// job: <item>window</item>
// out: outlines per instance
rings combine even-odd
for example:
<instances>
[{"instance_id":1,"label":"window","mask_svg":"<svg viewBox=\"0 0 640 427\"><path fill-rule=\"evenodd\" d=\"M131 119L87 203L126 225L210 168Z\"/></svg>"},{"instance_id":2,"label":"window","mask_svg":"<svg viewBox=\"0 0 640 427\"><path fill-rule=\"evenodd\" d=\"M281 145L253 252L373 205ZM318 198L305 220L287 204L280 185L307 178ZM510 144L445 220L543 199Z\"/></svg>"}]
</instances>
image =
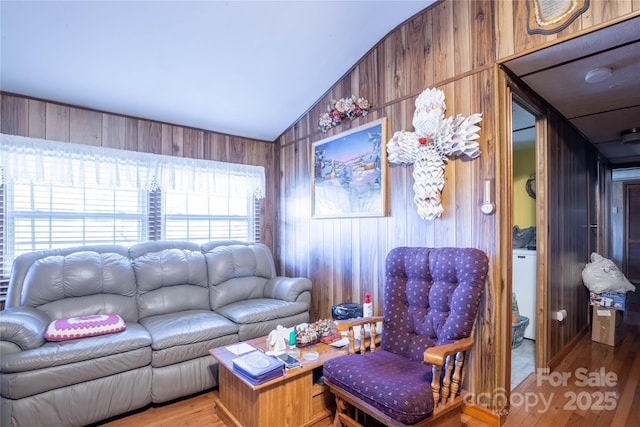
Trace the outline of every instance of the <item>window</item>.
<instances>
[{"instance_id":1,"label":"window","mask_svg":"<svg viewBox=\"0 0 640 427\"><path fill-rule=\"evenodd\" d=\"M163 205L164 219L163 227L165 238L171 240L183 239L187 236L188 240L205 242L212 240L210 236L223 236L227 239L234 240L253 240L254 216L254 198L247 198L242 195L226 194L220 194L210 197L204 193L188 193L169 191L164 194L164 201Z\"/></svg>"},{"instance_id":2,"label":"window","mask_svg":"<svg viewBox=\"0 0 640 427\"><path fill-rule=\"evenodd\" d=\"M6 199L7 213L5 243L7 259L12 259L14 255L31 251L61 247L97 244L129 244L145 240L148 223L148 204L145 191L136 189L88 187L77 188L72 186L43 184L20 184L8 182L7 186Z\"/></svg>"},{"instance_id":3,"label":"window","mask_svg":"<svg viewBox=\"0 0 640 427\"><path fill-rule=\"evenodd\" d=\"M0 178L0 238L2 278L6 283L14 257L20 254L34 250L83 245L106 244L128 245L145 240L186 240L202 243L213 240L259 241L260 200L264 192L264 171L262 167L139 153L6 135L0 135ZM0 281L0 300L4 298L4 290Z\"/></svg>"}]
</instances>

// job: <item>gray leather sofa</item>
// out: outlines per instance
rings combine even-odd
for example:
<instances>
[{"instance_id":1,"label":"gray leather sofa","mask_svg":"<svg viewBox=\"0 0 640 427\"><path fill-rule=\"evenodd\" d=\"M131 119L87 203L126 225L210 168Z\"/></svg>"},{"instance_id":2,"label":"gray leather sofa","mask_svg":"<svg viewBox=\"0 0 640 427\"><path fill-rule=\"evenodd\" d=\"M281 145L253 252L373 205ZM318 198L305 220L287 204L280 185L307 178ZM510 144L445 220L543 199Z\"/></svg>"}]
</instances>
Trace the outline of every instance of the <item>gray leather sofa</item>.
<instances>
[{"instance_id":1,"label":"gray leather sofa","mask_svg":"<svg viewBox=\"0 0 640 427\"><path fill-rule=\"evenodd\" d=\"M208 353L209 349L265 335L279 324L287 327L309 321L311 283L309 279L277 277L271 252L264 244L229 241L200 245L189 242L154 241L126 247L110 245L49 250L20 255L14 262L7 298L7 308L0 313L0 426L78 426L92 423L154 403L160 403L215 387L217 383L217 363ZM51 321L65 317L117 313L126 323L125 331L58 342L45 341L44 332Z\"/></svg>"}]
</instances>

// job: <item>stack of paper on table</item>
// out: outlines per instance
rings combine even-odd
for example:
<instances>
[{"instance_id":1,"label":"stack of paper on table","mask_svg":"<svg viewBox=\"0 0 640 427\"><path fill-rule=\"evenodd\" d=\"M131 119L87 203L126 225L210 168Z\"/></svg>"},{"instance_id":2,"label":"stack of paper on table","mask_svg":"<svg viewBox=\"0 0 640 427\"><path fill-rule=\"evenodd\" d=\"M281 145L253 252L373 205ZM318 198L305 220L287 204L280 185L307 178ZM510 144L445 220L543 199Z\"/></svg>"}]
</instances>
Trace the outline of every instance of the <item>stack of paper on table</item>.
<instances>
[{"instance_id":1,"label":"stack of paper on table","mask_svg":"<svg viewBox=\"0 0 640 427\"><path fill-rule=\"evenodd\" d=\"M267 355L260 351L255 351L238 357L232 360L234 372L244 379L254 385L260 384L285 375L285 363L279 358Z\"/></svg>"}]
</instances>

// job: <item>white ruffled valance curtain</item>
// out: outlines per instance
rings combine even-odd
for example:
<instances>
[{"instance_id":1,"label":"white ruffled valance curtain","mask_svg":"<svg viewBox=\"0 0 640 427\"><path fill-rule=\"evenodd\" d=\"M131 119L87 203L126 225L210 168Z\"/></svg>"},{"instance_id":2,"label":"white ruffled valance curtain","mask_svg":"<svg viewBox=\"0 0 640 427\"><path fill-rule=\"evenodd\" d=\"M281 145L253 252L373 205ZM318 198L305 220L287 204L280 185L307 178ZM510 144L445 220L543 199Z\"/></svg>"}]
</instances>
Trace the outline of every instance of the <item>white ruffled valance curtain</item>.
<instances>
[{"instance_id":1,"label":"white ruffled valance curtain","mask_svg":"<svg viewBox=\"0 0 640 427\"><path fill-rule=\"evenodd\" d=\"M11 135L0 134L0 167L2 171L0 179L20 183L33 183L89 187L130 188L153 189L157 185L160 189L190 192L213 193L217 192L252 195L262 199L265 194L265 174L264 167L137 152Z\"/></svg>"}]
</instances>

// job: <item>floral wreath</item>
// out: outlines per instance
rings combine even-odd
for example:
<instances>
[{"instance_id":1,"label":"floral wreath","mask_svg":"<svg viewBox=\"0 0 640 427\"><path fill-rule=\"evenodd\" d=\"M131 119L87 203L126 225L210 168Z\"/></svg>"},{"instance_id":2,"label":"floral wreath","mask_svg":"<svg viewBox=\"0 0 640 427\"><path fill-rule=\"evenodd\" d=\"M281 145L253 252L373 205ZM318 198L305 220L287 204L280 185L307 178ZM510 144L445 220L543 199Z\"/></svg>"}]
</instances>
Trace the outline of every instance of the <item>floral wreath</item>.
<instances>
[{"instance_id":1,"label":"floral wreath","mask_svg":"<svg viewBox=\"0 0 640 427\"><path fill-rule=\"evenodd\" d=\"M364 98L357 98L354 94L349 98L342 98L338 100L332 100L327 112L320 115L318 129L324 133L341 123L343 119L353 119L357 117L366 116L370 108L370 104L368 100Z\"/></svg>"},{"instance_id":2,"label":"floral wreath","mask_svg":"<svg viewBox=\"0 0 640 427\"><path fill-rule=\"evenodd\" d=\"M536 199L536 187L535 189L536 181L536 177L535 173L530 176L526 182L526 191L529 196L534 199Z\"/></svg>"}]
</instances>

